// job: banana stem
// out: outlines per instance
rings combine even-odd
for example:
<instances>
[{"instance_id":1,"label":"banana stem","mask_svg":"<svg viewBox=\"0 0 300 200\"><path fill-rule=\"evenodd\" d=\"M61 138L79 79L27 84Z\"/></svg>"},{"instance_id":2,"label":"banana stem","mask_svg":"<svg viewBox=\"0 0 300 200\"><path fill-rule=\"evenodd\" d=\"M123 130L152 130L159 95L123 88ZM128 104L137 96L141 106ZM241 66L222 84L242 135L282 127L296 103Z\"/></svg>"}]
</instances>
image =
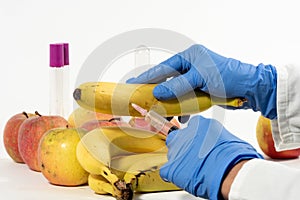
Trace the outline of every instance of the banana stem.
<instances>
[{"instance_id":1,"label":"banana stem","mask_svg":"<svg viewBox=\"0 0 300 200\"><path fill-rule=\"evenodd\" d=\"M247 100L242 98L231 98L223 99L225 98L212 97L211 100L212 101L212 105L226 106L230 106L235 107L237 108L242 106L246 101L247 103Z\"/></svg>"},{"instance_id":2,"label":"banana stem","mask_svg":"<svg viewBox=\"0 0 300 200\"><path fill-rule=\"evenodd\" d=\"M113 185L114 193L114 194L118 200L132 200L133 196L133 191L131 185L132 184L126 184L126 182L125 181L120 179L114 174L109 170L103 170L102 174L101 175Z\"/></svg>"},{"instance_id":3,"label":"banana stem","mask_svg":"<svg viewBox=\"0 0 300 200\"><path fill-rule=\"evenodd\" d=\"M126 182L122 180L120 180L114 184L114 187L118 189L118 192L114 193L116 194L116 199L119 200L132 200L133 198L133 191L130 183L128 184L124 183Z\"/></svg>"}]
</instances>

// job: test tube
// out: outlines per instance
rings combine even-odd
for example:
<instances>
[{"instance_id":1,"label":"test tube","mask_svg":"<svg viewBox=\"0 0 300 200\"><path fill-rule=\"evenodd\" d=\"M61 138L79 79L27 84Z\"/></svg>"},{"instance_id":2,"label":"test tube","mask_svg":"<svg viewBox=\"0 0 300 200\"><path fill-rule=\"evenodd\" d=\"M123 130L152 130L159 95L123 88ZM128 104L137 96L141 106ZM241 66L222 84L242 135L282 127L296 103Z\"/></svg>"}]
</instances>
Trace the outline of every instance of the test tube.
<instances>
[{"instance_id":1,"label":"test tube","mask_svg":"<svg viewBox=\"0 0 300 200\"><path fill-rule=\"evenodd\" d=\"M49 113L51 115L58 115L64 117L68 117L69 108L70 104L69 100L70 96L69 85L69 47L68 43L58 43L56 44L50 44L50 69L49 76L50 74L49 81L50 90Z\"/></svg>"},{"instance_id":2,"label":"test tube","mask_svg":"<svg viewBox=\"0 0 300 200\"><path fill-rule=\"evenodd\" d=\"M135 55L134 53L135 59L135 68L140 67L144 65L149 65L150 63L150 50L147 46L143 45L138 46L135 50Z\"/></svg>"}]
</instances>

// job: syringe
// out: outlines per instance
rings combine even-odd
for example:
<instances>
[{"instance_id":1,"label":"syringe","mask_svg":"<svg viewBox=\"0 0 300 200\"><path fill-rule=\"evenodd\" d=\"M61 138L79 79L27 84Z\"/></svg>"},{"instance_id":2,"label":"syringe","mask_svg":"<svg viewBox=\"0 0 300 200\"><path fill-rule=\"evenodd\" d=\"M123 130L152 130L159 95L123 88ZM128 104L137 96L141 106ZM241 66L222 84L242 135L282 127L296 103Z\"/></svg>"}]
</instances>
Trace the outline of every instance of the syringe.
<instances>
[{"instance_id":1,"label":"syringe","mask_svg":"<svg viewBox=\"0 0 300 200\"><path fill-rule=\"evenodd\" d=\"M154 111L152 110L148 111L145 109L137 105L138 104L131 103L132 107L136 110L143 116L144 116L146 121L158 131L162 133L163 135L167 136L171 131L176 130L179 128L174 124L163 117Z\"/></svg>"}]
</instances>

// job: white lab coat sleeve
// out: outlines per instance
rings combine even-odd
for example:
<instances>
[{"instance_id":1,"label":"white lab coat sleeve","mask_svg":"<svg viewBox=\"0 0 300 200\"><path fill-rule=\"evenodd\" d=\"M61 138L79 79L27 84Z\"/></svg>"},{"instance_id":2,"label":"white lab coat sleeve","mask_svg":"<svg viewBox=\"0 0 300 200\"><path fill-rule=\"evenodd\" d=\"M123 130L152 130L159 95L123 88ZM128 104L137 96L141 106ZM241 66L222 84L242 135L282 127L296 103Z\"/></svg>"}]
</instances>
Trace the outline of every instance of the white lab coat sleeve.
<instances>
[{"instance_id":1,"label":"white lab coat sleeve","mask_svg":"<svg viewBox=\"0 0 300 200\"><path fill-rule=\"evenodd\" d=\"M292 200L299 199L300 195L300 170L296 168L290 167L283 164L271 161L260 159L252 159L244 164L238 173L233 182L229 194L229 200L264 200L268 199L277 200Z\"/></svg>"},{"instance_id":2,"label":"white lab coat sleeve","mask_svg":"<svg viewBox=\"0 0 300 200\"><path fill-rule=\"evenodd\" d=\"M280 151L283 150L298 148L300 147L300 94L299 90L300 86L300 66L292 65L288 65L284 66L276 66L277 76L277 119L272 120L272 132L276 150Z\"/></svg>"}]
</instances>

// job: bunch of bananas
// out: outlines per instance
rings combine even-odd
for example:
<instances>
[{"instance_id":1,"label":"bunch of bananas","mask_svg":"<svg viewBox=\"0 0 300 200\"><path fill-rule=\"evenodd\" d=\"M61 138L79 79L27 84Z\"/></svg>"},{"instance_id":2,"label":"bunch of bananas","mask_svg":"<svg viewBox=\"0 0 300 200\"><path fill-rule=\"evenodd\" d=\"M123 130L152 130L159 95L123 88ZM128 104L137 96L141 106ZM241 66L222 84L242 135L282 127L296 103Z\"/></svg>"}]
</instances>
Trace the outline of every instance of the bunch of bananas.
<instances>
[{"instance_id":1,"label":"bunch of bananas","mask_svg":"<svg viewBox=\"0 0 300 200\"><path fill-rule=\"evenodd\" d=\"M88 183L91 188L98 194L110 194L121 200L132 199L135 192L146 192L176 190L180 189L172 184L162 180L159 174L159 170L162 165L167 162L167 150L164 136L149 131L128 127L101 127L88 133L82 138L77 147L77 158L84 169L90 173ZM157 100L152 94L155 84L125 84L106 82L89 82L84 83L74 90L73 96L78 105L86 109L107 114L112 114L118 116L142 116L131 105L132 102L148 110L152 109L165 117L187 115L198 113L207 109L214 105L225 105L237 107L242 105L244 101L237 98L228 99L213 97L203 92L199 91L191 92L177 99L162 101Z\"/></svg>"},{"instance_id":2,"label":"bunch of bananas","mask_svg":"<svg viewBox=\"0 0 300 200\"><path fill-rule=\"evenodd\" d=\"M92 130L85 135L77 145L77 159L84 169L89 173L88 184L90 188L98 194L110 194L120 200L128 200L132 199L135 192L155 192L162 191L179 190L179 188L172 184L161 179L159 173L159 169L167 160L167 150L164 136L149 131L128 127L119 127L103 127Z\"/></svg>"}]
</instances>

